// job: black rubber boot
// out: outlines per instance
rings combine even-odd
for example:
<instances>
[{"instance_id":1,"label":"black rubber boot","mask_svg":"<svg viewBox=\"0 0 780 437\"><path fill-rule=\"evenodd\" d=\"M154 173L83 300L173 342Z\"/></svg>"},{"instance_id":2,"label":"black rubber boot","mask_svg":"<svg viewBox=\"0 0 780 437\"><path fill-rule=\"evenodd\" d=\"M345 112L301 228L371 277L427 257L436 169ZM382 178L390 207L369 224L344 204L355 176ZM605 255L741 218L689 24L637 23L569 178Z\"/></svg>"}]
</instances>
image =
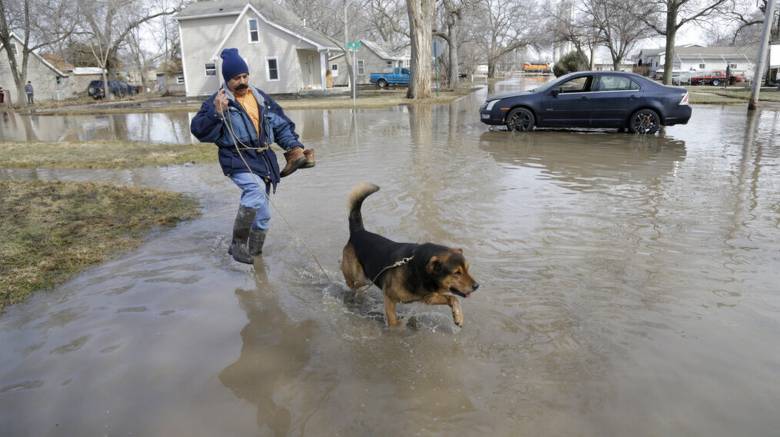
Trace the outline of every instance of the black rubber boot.
<instances>
[{"instance_id":1,"label":"black rubber boot","mask_svg":"<svg viewBox=\"0 0 780 437\"><path fill-rule=\"evenodd\" d=\"M251 234L251 227L256 215L256 209L243 206L240 206L235 219L234 224L232 241L228 253L232 256L235 261L247 264L253 264L252 256L249 254L248 241Z\"/></svg>"},{"instance_id":2,"label":"black rubber boot","mask_svg":"<svg viewBox=\"0 0 780 437\"><path fill-rule=\"evenodd\" d=\"M249 233L248 242L248 252L250 256L254 257L262 254L262 250L264 243L266 235L266 231L259 229L251 228Z\"/></svg>"}]
</instances>

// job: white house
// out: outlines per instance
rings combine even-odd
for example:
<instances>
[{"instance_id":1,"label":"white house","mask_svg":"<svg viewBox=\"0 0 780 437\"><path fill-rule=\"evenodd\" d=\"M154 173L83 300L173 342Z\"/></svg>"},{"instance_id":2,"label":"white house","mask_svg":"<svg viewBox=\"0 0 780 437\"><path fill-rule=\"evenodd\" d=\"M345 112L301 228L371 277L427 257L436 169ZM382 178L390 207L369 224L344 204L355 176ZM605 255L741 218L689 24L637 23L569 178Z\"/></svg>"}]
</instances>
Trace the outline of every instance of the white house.
<instances>
[{"instance_id":1,"label":"white house","mask_svg":"<svg viewBox=\"0 0 780 437\"><path fill-rule=\"evenodd\" d=\"M675 47L673 66L673 71L708 71L721 70L725 72L727 65L733 73L748 73L753 71L755 65L754 60L756 50L752 48L736 47L703 47L695 45ZM639 62L648 67L650 73L663 69L665 64L665 49L659 48L657 49L643 49L639 54Z\"/></svg>"},{"instance_id":2,"label":"white house","mask_svg":"<svg viewBox=\"0 0 780 437\"><path fill-rule=\"evenodd\" d=\"M33 52L28 60L27 73L27 80L33 84L35 101L61 100L72 96L68 82L69 75L58 69L37 53ZM18 95L16 85L10 67L10 61L4 47L0 43L0 86L8 92L13 103L15 103ZM21 69L24 41L12 33L11 49L17 61L17 66Z\"/></svg>"},{"instance_id":3,"label":"white house","mask_svg":"<svg viewBox=\"0 0 780 437\"><path fill-rule=\"evenodd\" d=\"M356 82L359 84L366 84L370 83L369 78L370 73L384 72L395 67L401 67L408 66L408 60L402 55L396 55L392 54L378 43L369 40L361 39L361 46L358 50L355 56L357 62L355 67L357 74L357 78ZM349 74L346 70L347 66L343 53L339 53L329 59L329 66L333 79L334 85L347 85L349 80ZM349 52L350 62L353 63L352 52Z\"/></svg>"},{"instance_id":4,"label":"white house","mask_svg":"<svg viewBox=\"0 0 780 437\"><path fill-rule=\"evenodd\" d=\"M177 15L179 29L185 90L187 96L200 96L213 94L223 81L220 71L220 53L223 48L236 47L250 68L250 83L271 94L299 92L305 90L326 89L326 74L329 55L340 51L327 37L305 26L293 13L270 0L217 0L196 2L189 5Z\"/></svg>"}]
</instances>

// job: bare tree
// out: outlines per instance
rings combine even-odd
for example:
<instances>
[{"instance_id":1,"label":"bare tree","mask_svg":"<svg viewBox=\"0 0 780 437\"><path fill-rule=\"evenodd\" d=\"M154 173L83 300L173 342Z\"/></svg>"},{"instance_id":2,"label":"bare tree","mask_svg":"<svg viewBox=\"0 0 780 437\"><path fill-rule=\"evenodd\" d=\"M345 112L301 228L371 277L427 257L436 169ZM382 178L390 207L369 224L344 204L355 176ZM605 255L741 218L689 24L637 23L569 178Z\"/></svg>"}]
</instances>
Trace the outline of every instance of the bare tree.
<instances>
[{"instance_id":1,"label":"bare tree","mask_svg":"<svg viewBox=\"0 0 780 437\"><path fill-rule=\"evenodd\" d=\"M475 18L479 31L474 33L475 38L486 54L488 69L488 78L494 78L496 65L503 56L521 47L535 44L543 33L539 26L541 19L538 12L540 9L534 0L479 0Z\"/></svg>"},{"instance_id":2,"label":"bare tree","mask_svg":"<svg viewBox=\"0 0 780 437\"><path fill-rule=\"evenodd\" d=\"M631 0L584 0L582 7L583 12L589 17L600 35L600 40L609 50L615 72L619 69L619 65L625 57L636 45L642 39L648 36L649 28L639 16L638 2Z\"/></svg>"},{"instance_id":3,"label":"bare tree","mask_svg":"<svg viewBox=\"0 0 780 437\"><path fill-rule=\"evenodd\" d=\"M115 67L107 62L114 56L133 30L142 24L159 17L173 14L180 9L181 3L169 9L158 9L157 5L139 0L80 0L82 17L85 22L85 32L89 37L88 43L99 67L103 70L104 93L106 97L113 98L107 83L109 71Z\"/></svg>"},{"instance_id":4,"label":"bare tree","mask_svg":"<svg viewBox=\"0 0 780 437\"><path fill-rule=\"evenodd\" d=\"M409 20L411 47L411 70L412 74L407 92L407 98L414 99L422 99L431 97L432 85L431 75L432 71L432 34L435 0L406 0Z\"/></svg>"},{"instance_id":5,"label":"bare tree","mask_svg":"<svg viewBox=\"0 0 780 437\"><path fill-rule=\"evenodd\" d=\"M448 43L448 58L449 86L455 89L458 85L460 73L459 64L459 50L461 37L460 32L464 16L467 13L473 8L475 0L441 0L440 4L442 19L446 32L434 31L434 35L443 39Z\"/></svg>"},{"instance_id":6,"label":"bare tree","mask_svg":"<svg viewBox=\"0 0 780 437\"><path fill-rule=\"evenodd\" d=\"M718 43L727 43L731 45L756 45L759 43L761 30L759 24L763 24L767 5L767 0L761 0L757 2L753 0L732 0L733 4L726 13L724 18L731 23L731 28L723 31L722 26L712 28L711 31L716 37L712 39ZM773 39L780 37L780 12L776 12L771 30Z\"/></svg>"},{"instance_id":7,"label":"bare tree","mask_svg":"<svg viewBox=\"0 0 780 437\"><path fill-rule=\"evenodd\" d=\"M547 28L552 30L552 42L556 44L566 43L570 43L578 54L588 59L591 68L593 68L594 62L594 54L597 47L603 42L603 38L602 34L596 26L592 17L579 11L575 17L562 13L561 9L554 3L547 4L546 14L549 22Z\"/></svg>"},{"instance_id":8,"label":"bare tree","mask_svg":"<svg viewBox=\"0 0 780 437\"><path fill-rule=\"evenodd\" d=\"M730 4L729 0L647 0L642 5L637 16L657 33L665 36L666 40L664 69L663 84L670 84L672 75L675 52L675 43L677 31L685 25L721 13Z\"/></svg>"},{"instance_id":9,"label":"bare tree","mask_svg":"<svg viewBox=\"0 0 780 437\"><path fill-rule=\"evenodd\" d=\"M24 88L27 78L27 72L29 59L32 53L42 48L53 45L67 38L74 32L75 22L72 18L72 7L67 0L0 0L0 43L3 47L9 60L11 74L17 89L17 102L26 102ZM14 40L12 33L22 40L21 48ZM31 17L31 9L35 10L35 18ZM17 48L16 54L13 47ZM21 56L21 61L16 56Z\"/></svg>"}]
</instances>

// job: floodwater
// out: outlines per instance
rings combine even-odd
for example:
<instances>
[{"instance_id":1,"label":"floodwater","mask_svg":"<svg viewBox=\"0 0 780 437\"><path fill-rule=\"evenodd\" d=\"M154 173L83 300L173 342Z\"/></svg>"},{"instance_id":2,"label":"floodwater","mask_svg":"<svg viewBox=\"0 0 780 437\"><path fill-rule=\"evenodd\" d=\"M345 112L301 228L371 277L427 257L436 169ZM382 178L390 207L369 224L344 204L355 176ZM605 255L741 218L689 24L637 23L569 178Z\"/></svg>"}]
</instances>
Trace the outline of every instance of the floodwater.
<instances>
[{"instance_id":1,"label":"floodwater","mask_svg":"<svg viewBox=\"0 0 780 437\"><path fill-rule=\"evenodd\" d=\"M549 131L520 134L488 130L477 119L484 91L450 105L372 110L290 111L307 144L318 149L318 165L285 179L273 199L274 214L263 261L253 268L231 262L225 253L239 194L214 164L139 169L133 171L5 170L0 177L20 179L94 180L183 191L202 200L203 217L151 236L142 247L84 272L63 285L7 309L0 319L0 429L9 436L110 435L212 436L217 435L558 435L562 436L777 435L780 392L780 164L780 113L766 110L748 118L741 107L695 106L691 123L648 138L616 133ZM378 289L356 298L346 289L337 264L347 236L346 197L352 185L365 179L383 187L363 204L366 227L399 241L432 241L463 248L481 289L463 303L465 327L454 327L447 307L401 305L404 329L386 329Z\"/></svg>"}]
</instances>

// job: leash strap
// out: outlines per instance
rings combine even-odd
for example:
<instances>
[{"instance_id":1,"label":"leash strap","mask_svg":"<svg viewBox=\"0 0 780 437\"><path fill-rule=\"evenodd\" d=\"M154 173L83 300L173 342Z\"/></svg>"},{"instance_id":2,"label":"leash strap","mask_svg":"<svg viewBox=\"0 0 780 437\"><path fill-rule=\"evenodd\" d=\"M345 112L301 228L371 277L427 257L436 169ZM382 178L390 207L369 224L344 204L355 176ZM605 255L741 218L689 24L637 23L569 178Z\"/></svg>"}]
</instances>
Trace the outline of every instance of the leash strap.
<instances>
[{"instance_id":1,"label":"leash strap","mask_svg":"<svg viewBox=\"0 0 780 437\"><path fill-rule=\"evenodd\" d=\"M374 278L371 283L357 291L361 292L367 290L370 286L376 282L376 281L385 271L402 266L410 262L415 256L410 256L402 259L394 263L383 268Z\"/></svg>"}]
</instances>

